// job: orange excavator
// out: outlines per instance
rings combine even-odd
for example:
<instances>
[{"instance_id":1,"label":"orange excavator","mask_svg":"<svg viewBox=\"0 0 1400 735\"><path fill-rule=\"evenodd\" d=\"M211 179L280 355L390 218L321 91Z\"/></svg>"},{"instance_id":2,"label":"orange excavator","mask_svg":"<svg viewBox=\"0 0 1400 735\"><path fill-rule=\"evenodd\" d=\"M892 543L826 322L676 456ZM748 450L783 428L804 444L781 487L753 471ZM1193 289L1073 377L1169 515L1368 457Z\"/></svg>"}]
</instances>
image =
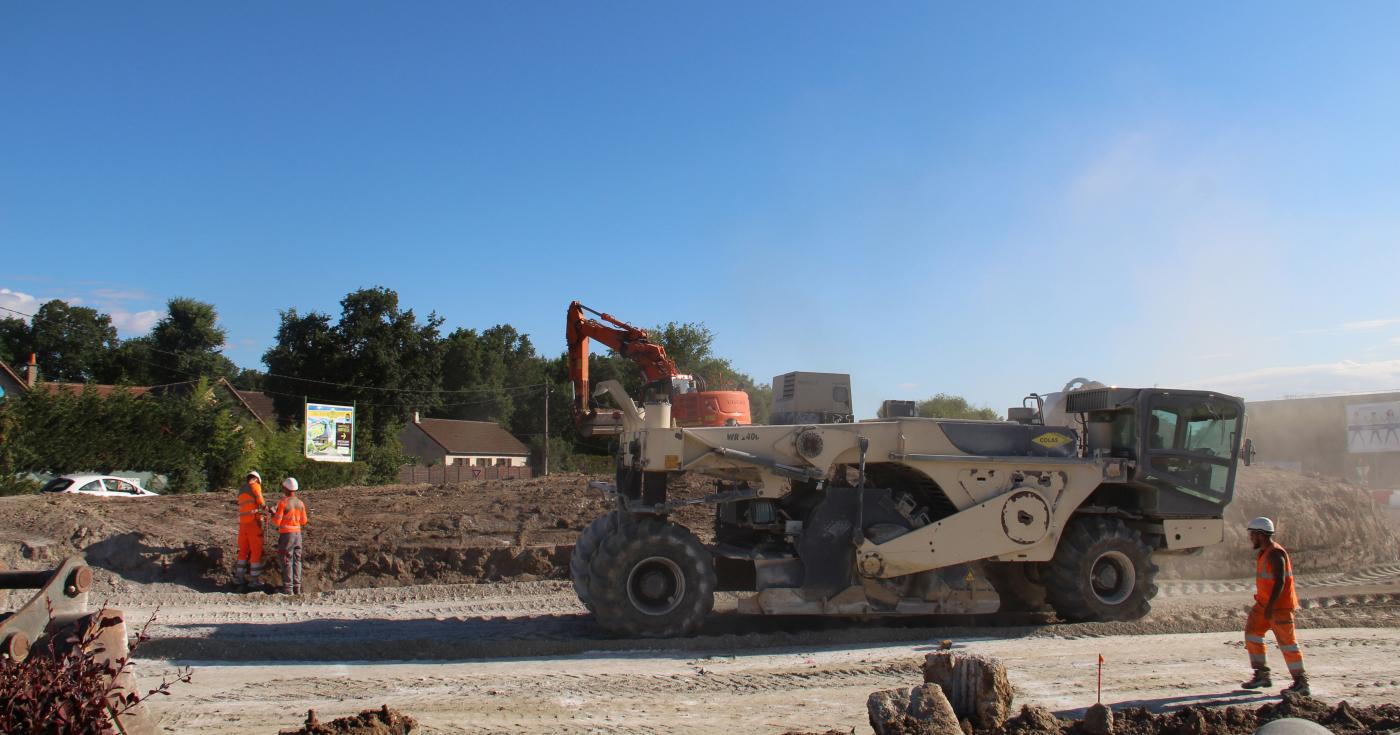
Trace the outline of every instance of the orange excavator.
<instances>
[{"instance_id":1,"label":"orange excavator","mask_svg":"<svg viewBox=\"0 0 1400 735\"><path fill-rule=\"evenodd\" d=\"M599 411L590 405L589 358L589 339L595 340L638 364L647 382L643 400L670 400L672 420L680 427L743 425L751 424L749 397L744 391L704 390L699 380L693 376L680 373L661 345L651 341L647 331L573 301L568 308L566 332L569 350L569 367L573 390L573 411L576 422L584 435L616 434L621 430L621 413L617 411ZM586 317L585 312L598 318Z\"/></svg>"}]
</instances>

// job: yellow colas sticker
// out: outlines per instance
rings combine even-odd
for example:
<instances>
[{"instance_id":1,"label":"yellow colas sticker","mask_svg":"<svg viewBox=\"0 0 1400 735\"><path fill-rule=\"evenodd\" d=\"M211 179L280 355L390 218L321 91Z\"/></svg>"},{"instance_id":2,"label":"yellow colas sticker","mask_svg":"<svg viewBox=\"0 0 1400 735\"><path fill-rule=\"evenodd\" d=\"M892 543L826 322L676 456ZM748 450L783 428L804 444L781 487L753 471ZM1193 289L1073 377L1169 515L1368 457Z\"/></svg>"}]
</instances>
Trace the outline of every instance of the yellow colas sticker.
<instances>
[{"instance_id":1,"label":"yellow colas sticker","mask_svg":"<svg viewBox=\"0 0 1400 735\"><path fill-rule=\"evenodd\" d=\"M1063 434L1051 432L1042 434L1031 440L1035 443L1047 448L1055 448L1069 443L1072 441L1071 437Z\"/></svg>"}]
</instances>

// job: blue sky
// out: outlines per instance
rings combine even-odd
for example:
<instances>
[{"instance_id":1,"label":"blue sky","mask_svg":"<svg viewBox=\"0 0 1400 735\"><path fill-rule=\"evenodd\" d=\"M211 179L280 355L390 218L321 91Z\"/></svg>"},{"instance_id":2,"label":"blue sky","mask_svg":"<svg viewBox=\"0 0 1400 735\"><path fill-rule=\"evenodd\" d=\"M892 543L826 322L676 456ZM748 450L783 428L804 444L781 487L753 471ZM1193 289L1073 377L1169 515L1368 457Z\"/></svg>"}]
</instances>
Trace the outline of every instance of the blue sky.
<instances>
[{"instance_id":1,"label":"blue sky","mask_svg":"<svg viewBox=\"0 0 1400 735\"><path fill-rule=\"evenodd\" d=\"M563 312L572 298L640 324L701 320L717 334L717 350L760 381L793 369L851 372L859 411L870 416L879 400L953 392L1001 409L1081 375L1119 384L1213 387L1251 397L1400 388L1400 43L1394 44L1397 4L1177 3L1152 10L1112 3L971 5L941 4L608 4L295 2L0 5L0 305L22 309L58 297L113 312L127 337L141 333L170 296L195 296L218 306L235 362L257 367L285 308L338 312L338 300L353 289L383 284L419 313L439 312L447 329L513 323L551 355L563 350Z\"/></svg>"}]
</instances>

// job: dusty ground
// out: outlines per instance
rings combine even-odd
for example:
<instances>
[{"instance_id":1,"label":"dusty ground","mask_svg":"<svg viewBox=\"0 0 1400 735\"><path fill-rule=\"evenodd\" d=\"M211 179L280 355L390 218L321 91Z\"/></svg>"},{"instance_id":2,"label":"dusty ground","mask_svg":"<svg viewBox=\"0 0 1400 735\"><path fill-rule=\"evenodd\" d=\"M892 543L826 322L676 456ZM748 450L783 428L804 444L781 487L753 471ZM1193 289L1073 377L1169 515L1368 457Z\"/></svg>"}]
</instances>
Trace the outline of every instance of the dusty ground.
<instances>
[{"instance_id":1,"label":"dusty ground","mask_svg":"<svg viewBox=\"0 0 1400 735\"><path fill-rule=\"evenodd\" d=\"M864 703L870 691L917 684L925 641L873 646L813 645L766 650L662 651L580 654L568 657L478 661L349 663L282 662L260 665L197 662L194 682L154 706L164 731L197 733L276 732L313 706L324 718L386 704L412 714L430 733L779 733L792 729L868 732ZM1021 703L1040 704L1069 716L1093 703L1097 654L1106 655L1104 701L1116 707L1146 706L1159 711L1193 703L1256 704L1276 699L1277 692L1241 693L1235 690L1247 674L1238 632L1094 637L1047 634L1030 641L1021 638L967 637L958 639L959 648L996 655L1007 665ZM1400 630L1390 629L1311 629L1304 638L1316 696L1362 705L1396 701L1400 694ZM167 662L141 661L143 668L156 674Z\"/></svg>"},{"instance_id":2,"label":"dusty ground","mask_svg":"<svg viewBox=\"0 0 1400 735\"><path fill-rule=\"evenodd\" d=\"M732 597L699 636L674 642L609 638L578 608L567 583L553 581L341 590L303 600L143 589L111 598L136 621L160 607L152 639L138 651L143 678L183 664L195 666L195 681L153 705L165 731L200 733L267 732L299 724L308 707L327 719L386 704L417 718L429 733L715 732L720 727L759 733L865 728L864 701L872 690L916 684L921 655L935 641L950 637L961 647L1002 657L1019 689L1019 700L1072 715L1092 702L1094 663L1099 652L1106 655L1105 702L1165 709L1201 701L1258 704L1267 695L1232 692L1247 673L1240 631L1250 594L1248 580L1166 582L1151 616L1135 623L966 627L957 620L861 621L742 617L730 613ZM1301 636L1318 696L1364 704L1400 701L1400 563L1341 573L1303 576Z\"/></svg>"},{"instance_id":3,"label":"dusty ground","mask_svg":"<svg viewBox=\"0 0 1400 735\"><path fill-rule=\"evenodd\" d=\"M917 684L922 650L943 637L1006 661L1022 698L1068 714L1091 703L1093 663L1100 652L1108 658L1104 701L1165 709L1200 701L1259 703L1263 695L1231 693L1246 673L1239 630L1251 591L1249 553L1236 538L1175 568L1176 574L1213 578L1164 580L1152 616L1130 624L971 626L960 618L864 621L744 617L733 614L734 597L722 595L715 615L697 638L665 642L617 639L606 635L578 605L564 576L572 539L605 506L583 476L434 487L349 488L308 493L311 594L301 599L225 593L234 510L231 495L101 500L78 497L0 498L0 562L19 568L44 568L68 553L81 552L100 570L92 602L122 608L135 624L156 613L151 639L138 652L142 680L181 663L195 666L195 681L152 704L166 733L270 733L300 725L310 707L326 720L386 704L415 717L428 733L712 732L726 728L758 733L836 729L866 733L864 701L871 690ZM1400 701L1400 567L1395 527L1360 488L1272 470L1243 470L1230 523L1286 507L1282 531L1301 572L1303 642L1319 696L1362 704ZM702 533L709 522L700 510L685 519Z\"/></svg>"}]
</instances>

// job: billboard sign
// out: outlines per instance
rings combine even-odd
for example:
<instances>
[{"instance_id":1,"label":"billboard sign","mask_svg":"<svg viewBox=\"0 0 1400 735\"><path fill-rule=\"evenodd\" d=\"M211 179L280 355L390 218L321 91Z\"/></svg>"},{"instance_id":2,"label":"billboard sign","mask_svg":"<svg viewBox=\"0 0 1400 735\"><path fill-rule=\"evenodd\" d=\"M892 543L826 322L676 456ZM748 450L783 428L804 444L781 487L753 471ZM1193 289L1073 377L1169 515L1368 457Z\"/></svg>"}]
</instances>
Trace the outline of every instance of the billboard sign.
<instances>
[{"instance_id":1,"label":"billboard sign","mask_svg":"<svg viewBox=\"0 0 1400 735\"><path fill-rule=\"evenodd\" d=\"M352 462L354 458L354 407L322 404L312 404L308 402L305 407L304 454L308 459L327 462Z\"/></svg>"},{"instance_id":2,"label":"billboard sign","mask_svg":"<svg viewBox=\"0 0 1400 735\"><path fill-rule=\"evenodd\" d=\"M1350 453L1400 452L1400 402L1357 404L1347 406L1347 446Z\"/></svg>"}]
</instances>

